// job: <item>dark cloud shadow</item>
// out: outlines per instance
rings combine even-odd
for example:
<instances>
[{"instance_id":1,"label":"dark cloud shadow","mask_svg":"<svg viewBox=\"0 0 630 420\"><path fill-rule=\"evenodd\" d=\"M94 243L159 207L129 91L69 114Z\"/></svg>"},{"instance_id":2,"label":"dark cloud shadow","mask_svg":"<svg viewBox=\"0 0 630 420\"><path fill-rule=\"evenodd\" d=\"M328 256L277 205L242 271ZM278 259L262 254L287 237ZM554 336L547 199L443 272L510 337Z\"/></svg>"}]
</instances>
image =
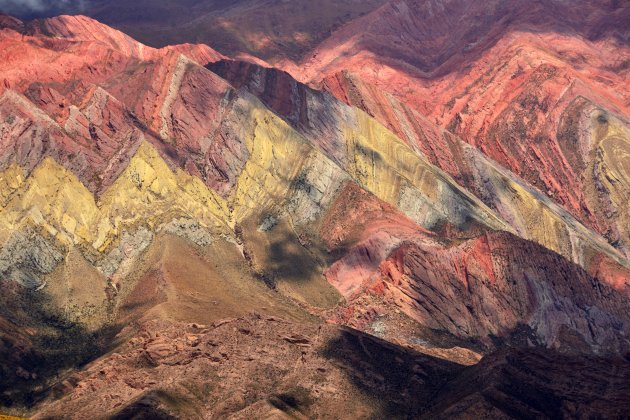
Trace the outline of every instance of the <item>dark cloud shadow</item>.
<instances>
[{"instance_id":1,"label":"dark cloud shadow","mask_svg":"<svg viewBox=\"0 0 630 420\"><path fill-rule=\"evenodd\" d=\"M344 328L338 338L330 341L323 350L323 356L331 360L341 368L357 388L380 406L379 418L413 418L420 414L428 402L435 397L442 387L464 370L464 366L417 352L348 328Z\"/></svg>"},{"instance_id":2,"label":"dark cloud shadow","mask_svg":"<svg viewBox=\"0 0 630 420\"><path fill-rule=\"evenodd\" d=\"M48 297L40 292L25 289L20 290L13 287L11 293L4 291L0 294L0 378L0 406L9 409L28 409L49 396L60 397L63 393L63 387L60 383L68 373L80 368L115 347L117 343L114 338L120 330L120 326L107 324L93 331L89 330L83 325L70 321L58 310L49 309L53 306ZM11 285L3 284L4 289L9 289Z\"/></svg>"}]
</instances>

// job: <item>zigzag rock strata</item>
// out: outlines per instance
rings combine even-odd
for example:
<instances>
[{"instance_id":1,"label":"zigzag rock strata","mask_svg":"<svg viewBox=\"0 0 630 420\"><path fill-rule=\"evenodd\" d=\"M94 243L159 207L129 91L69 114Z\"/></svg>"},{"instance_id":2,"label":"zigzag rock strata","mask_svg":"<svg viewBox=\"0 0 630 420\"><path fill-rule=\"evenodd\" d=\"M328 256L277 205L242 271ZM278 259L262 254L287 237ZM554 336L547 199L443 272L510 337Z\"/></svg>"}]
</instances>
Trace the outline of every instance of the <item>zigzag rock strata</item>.
<instances>
[{"instance_id":1,"label":"zigzag rock strata","mask_svg":"<svg viewBox=\"0 0 630 420\"><path fill-rule=\"evenodd\" d=\"M359 417L570 416L581 411L618 417L629 404L627 397L630 320L630 263L628 259L628 125L624 65L599 77L588 69L610 66L610 45L596 18L583 39L556 43L552 52L540 50L549 34L499 37L496 27L472 43L473 33L452 39L472 42L465 75L453 83L457 54L446 54L443 45L428 45L426 58L390 53L432 77L430 81L398 68L377 66L366 40L379 41L383 22L404 26L424 40L425 17L404 24L399 18L407 2L394 0L357 19L353 17L323 43L298 43L295 51L317 44L317 56L307 57L303 69L277 59L289 74L257 59L233 60L205 45L185 44L154 49L85 16L65 16L26 22L0 14L0 408L22 416L83 418L97 412L116 419L143 415L158 418L293 416L332 416L351 404ZM431 16L444 16L457 2L431 2ZM576 53L599 58L583 69L587 59L559 54L570 45ZM593 384L575 392L567 379ZM521 389L545 389L526 398L516 394ZM572 15L562 25L581 26L579 17ZM598 368L596 378L586 375L584 365ZM331 61L331 53L358 50ZM513 27L532 22L524 13ZM612 22L624 15L613 6ZM621 60L628 47L619 38ZM360 35L344 39L351 29Z\"/></svg>"}]
</instances>

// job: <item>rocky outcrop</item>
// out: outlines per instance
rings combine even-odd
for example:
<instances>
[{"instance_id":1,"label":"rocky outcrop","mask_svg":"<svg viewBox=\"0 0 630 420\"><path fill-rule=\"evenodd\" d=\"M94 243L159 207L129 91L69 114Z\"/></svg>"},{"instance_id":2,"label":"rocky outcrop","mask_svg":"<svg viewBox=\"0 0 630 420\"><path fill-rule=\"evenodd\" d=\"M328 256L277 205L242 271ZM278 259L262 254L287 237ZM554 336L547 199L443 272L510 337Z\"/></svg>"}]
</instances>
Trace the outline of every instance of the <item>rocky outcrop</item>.
<instances>
[{"instance_id":1,"label":"rocky outcrop","mask_svg":"<svg viewBox=\"0 0 630 420\"><path fill-rule=\"evenodd\" d=\"M393 200L386 198L380 190L386 184L397 184L401 182L380 180L378 186L367 188L378 196L395 205L421 225L430 229L442 222L427 218L434 212L446 211L447 215L443 220L460 227L470 222L484 224L495 229L509 230L552 249L593 272L595 263L592 255L603 254L627 268L625 258L602 238L584 226L561 207L516 176L477 150L446 131L438 127L393 97L346 76L330 81L336 88L335 92L349 100L349 96L370 115L385 123L400 136L400 140L391 136L387 138L387 143L401 145L403 139L407 147L398 147L395 153L399 159L405 160L403 152L416 159L438 165L504 219L503 226L472 216L470 201L478 208L480 202L468 196L461 201L443 187L437 187L449 203L445 208L442 203L436 205L428 214L420 203L421 199L414 190L403 186L398 197ZM380 127L364 129L359 121L366 115L344 105L322 92L314 90L296 81L287 73L244 62L220 61L207 66L237 86L254 93L271 109L343 167L352 167L351 156L347 150L347 138L378 138L390 135ZM358 143L353 156L378 156L372 170L388 160L390 156L378 144ZM405 176L405 169L395 165L398 173ZM622 181L615 191L624 188Z\"/></svg>"},{"instance_id":2,"label":"rocky outcrop","mask_svg":"<svg viewBox=\"0 0 630 420\"><path fill-rule=\"evenodd\" d=\"M467 367L397 346L353 330L289 322L279 318L252 314L239 318L225 319L210 325L157 322L146 323L120 351L96 362L64 381L55 391L64 399L46 401L35 419L60 415L81 418L94 412L104 413L117 419L140 415L158 417L186 417L202 415L210 418L260 416L336 417L342 409L352 405L352 418L391 417L444 418L455 415L470 417L487 415L500 416L571 416L579 412L608 416L623 416L629 405L624 386L629 374L627 362L621 359L569 356L547 351L509 349L482 360L478 365ZM587 381L592 385L575 387Z\"/></svg>"},{"instance_id":3,"label":"rocky outcrop","mask_svg":"<svg viewBox=\"0 0 630 420\"><path fill-rule=\"evenodd\" d=\"M327 278L349 301L360 300L365 293L379 296L428 328L446 332L460 338L477 339L492 347L492 339L498 338L574 351L603 351L626 352L629 320L624 313L629 301L630 283L626 281L617 291L552 251L504 232L485 233L473 239L451 241L445 233L439 236L418 229L397 210L384 205L360 190L348 186L339 197L327 215L322 228L322 235L331 251L342 247L348 252L325 272Z\"/></svg>"},{"instance_id":4,"label":"rocky outcrop","mask_svg":"<svg viewBox=\"0 0 630 420\"><path fill-rule=\"evenodd\" d=\"M436 144L429 146L418 145L434 163L463 182L471 182L464 168L454 168L452 158L459 162L457 147L437 136L416 136L416 120L404 107L426 116L428 120L457 135L561 206L584 225L600 233L623 254L628 253L622 227L626 212L615 203L628 200L625 189L603 187L599 162L609 121L619 150L627 148L628 80L628 34L623 24L630 12L627 6L616 3L579 2L579 6L561 2L487 2L482 5L464 1L426 2L392 1L382 8L336 32L297 67L290 65L284 67L297 78L324 87L341 99L364 110L392 129L402 138L417 137L413 144L427 140ZM627 185L627 175L617 172L612 177ZM589 11L589 15L576 16L574 6ZM414 45L424 45L420 51Z\"/></svg>"},{"instance_id":5,"label":"rocky outcrop","mask_svg":"<svg viewBox=\"0 0 630 420\"><path fill-rule=\"evenodd\" d=\"M55 245L50 243L35 231L16 231L11 236L4 244L0 253L0 275L7 281L13 281L27 288L42 288L46 286L42 276L52 273L59 263L63 261L64 257Z\"/></svg>"}]
</instances>

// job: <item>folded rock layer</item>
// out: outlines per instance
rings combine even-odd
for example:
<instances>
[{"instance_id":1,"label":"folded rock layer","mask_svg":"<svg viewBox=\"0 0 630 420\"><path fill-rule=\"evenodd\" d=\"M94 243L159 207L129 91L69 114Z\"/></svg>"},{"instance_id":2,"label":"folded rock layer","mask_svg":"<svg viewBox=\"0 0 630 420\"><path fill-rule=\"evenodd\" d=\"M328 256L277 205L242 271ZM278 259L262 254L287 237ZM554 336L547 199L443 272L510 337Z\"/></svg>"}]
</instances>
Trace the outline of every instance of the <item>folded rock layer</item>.
<instances>
[{"instance_id":1,"label":"folded rock layer","mask_svg":"<svg viewBox=\"0 0 630 420\"><path fill-rule=\"evenodd\" d=\"M257 59L231 60L206 45L186 44L153 49L88 17L66 16L28 22L0 15L0 355L0 405L17 414L82 418L96 411L117 419L145 415L161 418L279 415L329 416L339 412L339 403L357 406L356 417L437 416L518 413L524 416L565 415L594 404L615 416L627 404L622 395L569 391L564 375L583 380L570 366L615 366L609 378L586 378L601 387L626 381L630 343L630 265L626 250L628 189L626 91L612 92L596 75L569 67L570 60L526 45L524 57L509 39L487 40L467 72L479 72L489 51L500 51L510 69L495 68L474 85L485 84L488 90L448 82L456 57L444 55L440 45L426 47L430 56L408 62L443 79L432 84L405 74L410 90L366 69L351 69L370 49L327 62L328 55L304 58L309 65L299 70L281 61L287 73ZM359 22L376 22L379 15L398 20L408 1L363 4L371 13L357 20L344 14L342 27L321 44L321 37L295 44L295 53L339 39ZM577 48L594 54L594 44L612 35L592 24ZM552 397L523 400L513 390L543 386ZM437 85L451 89L435 97L436 105L411 99L420 93L438 92ZM457 5L453 2L431 2L431 16L440 16ZM490 114L464 113L465 103L478 110L483 99L490 105ZM466 92L438 112L439 101L461 88ZM521 60L542 57L556 64L521 66ZM493 102L509 84L514 94L504 103ZM471 378L484 369L488 379L482 388ZM358 33L351 46L367 42L363 31ZM573 28L581 19L571 14L565 24ZM608 64L606 49L595 67ZM422 19L406 23L422 29ZM548 387L543 375L556 375Z\"/></svg>"}]
</instances>

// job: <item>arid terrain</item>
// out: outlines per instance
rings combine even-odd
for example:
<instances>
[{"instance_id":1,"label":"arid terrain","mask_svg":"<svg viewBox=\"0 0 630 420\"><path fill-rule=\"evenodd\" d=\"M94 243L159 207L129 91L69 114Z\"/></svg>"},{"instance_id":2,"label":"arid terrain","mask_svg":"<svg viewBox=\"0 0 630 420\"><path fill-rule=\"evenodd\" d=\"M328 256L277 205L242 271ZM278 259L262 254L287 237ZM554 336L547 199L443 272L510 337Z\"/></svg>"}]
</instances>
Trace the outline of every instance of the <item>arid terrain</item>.
<instances>
[{"instance_id":1,"label":"arid terrain","mask_svg":"<svg viewBox=\"0 0 630 420\"><path fill-rule=\"evenodd\" d=\"M19 9L25 17L0 13L0 418L224 419L287 418L624 418L630 410L630 4L623 1L554 0L477 2L469 0L281 1L95 1L66 4L68 14L37 19L28 16L63 13L62 6Z\"/></svg>"}]
</instances>

